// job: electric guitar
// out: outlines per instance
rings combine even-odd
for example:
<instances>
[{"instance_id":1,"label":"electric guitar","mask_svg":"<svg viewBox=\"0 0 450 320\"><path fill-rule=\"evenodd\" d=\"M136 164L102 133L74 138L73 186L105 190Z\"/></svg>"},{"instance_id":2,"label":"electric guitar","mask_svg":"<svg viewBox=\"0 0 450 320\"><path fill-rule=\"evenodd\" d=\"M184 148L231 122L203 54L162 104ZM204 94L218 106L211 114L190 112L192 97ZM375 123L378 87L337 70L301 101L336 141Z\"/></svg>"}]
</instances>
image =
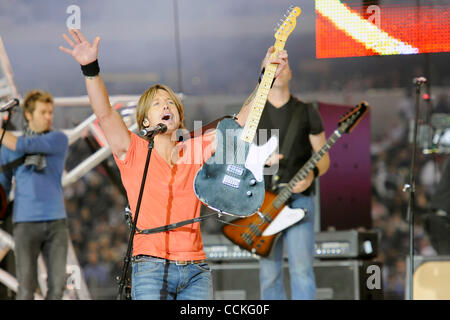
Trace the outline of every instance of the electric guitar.
<instances>
[{"instance_id":1,"label":"electric guitar","mask_svg":"<svg viewBox=\"0 0 450 320\"><path fill-rule=\"evenodd\" d=\"M284 205L293 193L293 188L296 183L304 179L336 141L345 133L350 133L364 115L368 112L369 106L366 102L362 102L341 118L338 127L329 138L321 149L310 158L289 182L277 195L271 192L266 191L261 213L232 221L233 225L225 225L221 230L228 239L242 248L258 255L265 257L270 254L273 243L276 238L278 233L304 218L306 212L300 208L294 209Z\"/></svg>"},{"instance_id":2,"label":"electric guitar","mask_svg":"<svg viewBox=\"0 0 450 320\"><path fill-rule=\"evenodd\" d=\"M253 143L254 138L274 77L277 68L277 64L267 64L264 74L256 94L253 105L243 129L234 119L223 119L216 128L216 135L217 147L214 155L206 161L197 173L194 182L194 192L201 202L212 209L222 213L241 217L251 215L259 209L264 200L265 190L263 175L264 165L269 156L277 149L278 141L276 137L272 137L266 144L259 146ZM300 8L296 7L290 10L288 15L274 35L276 41L274 45L275 49L271 57L273 57L284 48L287 38L294 29L296 24L296 18L301 12Z\"/></svg>"}]
</instances>

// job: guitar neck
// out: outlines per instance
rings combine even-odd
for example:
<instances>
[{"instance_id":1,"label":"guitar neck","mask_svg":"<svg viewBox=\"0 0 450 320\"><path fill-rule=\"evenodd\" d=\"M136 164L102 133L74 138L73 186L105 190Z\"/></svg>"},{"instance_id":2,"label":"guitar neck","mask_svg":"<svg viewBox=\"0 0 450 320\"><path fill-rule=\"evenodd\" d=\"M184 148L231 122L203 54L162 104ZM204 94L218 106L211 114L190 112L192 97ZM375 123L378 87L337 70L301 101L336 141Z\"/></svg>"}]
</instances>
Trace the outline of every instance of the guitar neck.
<instances>
[{"instance_id":1,"label":"guitar neck","mask_svg":"<svg viewBox=\"0 0 450 320\"><path fill-rule=\"evenodd\" d=\"M263 111L267 100L268 94L270 90L275 74L277 68L277 64L267 64L265 68L264 74L255 96L251 110L249 114L240 139L246 142L252 143ZM277 40L274 45L275 49L271 56L271 58L277 55L278 51L284 49L285 41Z\"/></svg>"},{"instance_id":2,"label":"guitar neck","mask_svg":"<svg viewBox=\"0 0 450 320\"><path fill-rule=\"evenodd\" d=\"M288 199L289 199L293 192L292 190L296 183L304 179L314 168L324 155L341 136L341 132L337 128L329 138L323 147L316 153L311 156L311 157L302 167L297 173L289 182L286 187L283 188L278 195L274 200L272 204L277 209L281 208Z\"/></svg>"}]
</instances>

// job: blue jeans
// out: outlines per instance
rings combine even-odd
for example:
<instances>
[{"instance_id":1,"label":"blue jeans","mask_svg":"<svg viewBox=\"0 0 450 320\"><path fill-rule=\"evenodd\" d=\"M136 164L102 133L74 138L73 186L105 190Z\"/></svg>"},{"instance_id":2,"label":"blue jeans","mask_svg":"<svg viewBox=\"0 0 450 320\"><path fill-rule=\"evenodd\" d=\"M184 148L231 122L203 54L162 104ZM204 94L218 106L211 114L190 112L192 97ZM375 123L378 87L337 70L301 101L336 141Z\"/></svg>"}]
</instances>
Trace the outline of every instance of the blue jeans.
<instances>
[{"instance_id":1,"label":"blue jeans","mask_svg":"<svg viewBox=\"0 0 450 320\"><path fill-rule=\"evenodd\" d=\"M260 259L260 279L261 299L276 300L284 300L287 298L283 283L283 244L286 243L286 250L288 257L290 281L292 299L297 300L310 300L315 298L316 288L313 268L314 258L314 200L313 196L304 196L300 194L292 194L290 208L299 208L306 209L307 213L304 219L290 227L282 231L278 237L272 249L270 256Z\"/></svg>"},{"instance_id":2,"label":"blue jeans","mask_svg":"<svg viewBox=\"0 0 450 320\"><path fill-rule=\"evenodd\" d=\"M132 300L212 300L213 295L211 269L207 263L197 264L178 265L174 263L170 263L163 259L150 257L146 257L133 258L132 271Z\"/></svg>"}]
</instances>

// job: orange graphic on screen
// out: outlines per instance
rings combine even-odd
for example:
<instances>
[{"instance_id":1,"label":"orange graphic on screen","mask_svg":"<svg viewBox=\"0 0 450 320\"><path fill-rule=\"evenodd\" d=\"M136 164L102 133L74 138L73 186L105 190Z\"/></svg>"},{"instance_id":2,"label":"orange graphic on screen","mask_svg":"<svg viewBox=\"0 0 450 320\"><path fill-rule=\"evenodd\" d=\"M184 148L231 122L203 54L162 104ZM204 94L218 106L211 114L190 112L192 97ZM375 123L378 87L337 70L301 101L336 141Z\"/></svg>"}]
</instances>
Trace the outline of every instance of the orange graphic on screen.
<instances>
[{"instance_id":1,"label":"orange graphic on screen","mask_svg":"<svg viewBox=\"0 0 450 320\"><path fill-rule=\"evenodd\" d=\"M430 6L425 5L417 6L396 5L386 6L371 6L377 10L367 11L367 7L350 6L339 0L316 0L316 58L350 57L380 55L412 54L450 51L450 4Z\"/></svg>"}]
</instances>

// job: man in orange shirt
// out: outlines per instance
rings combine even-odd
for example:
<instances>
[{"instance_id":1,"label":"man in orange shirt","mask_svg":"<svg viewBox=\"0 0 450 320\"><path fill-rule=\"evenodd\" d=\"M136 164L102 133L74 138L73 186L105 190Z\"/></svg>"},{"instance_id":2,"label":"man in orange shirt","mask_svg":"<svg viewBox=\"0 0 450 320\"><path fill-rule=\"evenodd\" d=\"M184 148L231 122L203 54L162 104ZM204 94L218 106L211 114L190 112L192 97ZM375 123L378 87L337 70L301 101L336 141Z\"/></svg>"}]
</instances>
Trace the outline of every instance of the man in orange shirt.
<instances>
[{"instance_id":1,"label":"man in orange shirt","mask_svg":"<svg viewBox=\"0 0 450 320\"><path fill-rule=\"evenodd\" d=\"M162 123L167 126L167 132L154 136L154 146L152 152L137 224L137 228L144 229L159 227L183 220L199 217L201 204L194 194L193 185L195 175L203 162L193 158L185 159L194 156L193 147L199 138L203 148L210 148L204 154L213 154L215 147L215 135L202 136L183 142L183 153L179 143L172 138L177 130L183 127L184 112L182 103L169 87L162 85L156 85L149 88L140 98L136 112L137 123L140 129ZM210 269L205 259L199 224L192 224L169 231L152 234L135 234L133 248L132 281L132 299L198 299L203 300L212 299L212 282ZM100 38L96 38L91 45L79 30L69 29L70 37L64 34L63 37L72 49L60 47L62 51L72 55L81 66L85 78L86 86L92 108L98 119L121 173L122 181L127 193L131 211L135 213L149 142L130 132L120 116L110 105L106 88L100 76L97 58ZM287 51L281 50L273 60L269 58L274 49L270 47L262 64L274 63L278 65L275 77L282 71L287 59ZM237 122L243 127L250 109L257 87L251 96L247 99L237 117Z\"/></svg>"}]
</instances>

